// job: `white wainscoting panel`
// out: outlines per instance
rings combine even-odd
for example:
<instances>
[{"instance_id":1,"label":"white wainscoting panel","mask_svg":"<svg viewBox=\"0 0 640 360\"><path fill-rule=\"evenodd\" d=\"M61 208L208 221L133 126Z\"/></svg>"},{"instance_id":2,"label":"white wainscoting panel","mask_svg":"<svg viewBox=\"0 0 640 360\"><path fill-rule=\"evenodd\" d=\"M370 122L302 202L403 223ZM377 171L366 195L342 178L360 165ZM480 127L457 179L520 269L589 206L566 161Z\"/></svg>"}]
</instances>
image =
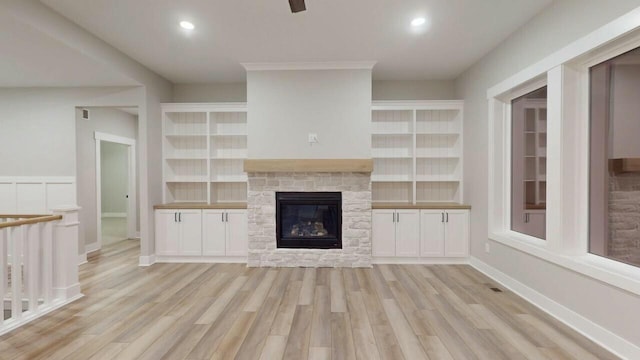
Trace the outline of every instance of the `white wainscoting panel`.
<instances>
[{"instance_id":1,"label":"white wainscoting panel","mask_svg":"<svg viewBox=\"0 0 640 360\"><path fill-rule=\"evenodd\" d=\"M76 195L76 184L75 177L0 177L0 213L10 214L23 214L50 213L52 208L64 206L75 206L77 202Z\"/></svg>"}]
</instances>

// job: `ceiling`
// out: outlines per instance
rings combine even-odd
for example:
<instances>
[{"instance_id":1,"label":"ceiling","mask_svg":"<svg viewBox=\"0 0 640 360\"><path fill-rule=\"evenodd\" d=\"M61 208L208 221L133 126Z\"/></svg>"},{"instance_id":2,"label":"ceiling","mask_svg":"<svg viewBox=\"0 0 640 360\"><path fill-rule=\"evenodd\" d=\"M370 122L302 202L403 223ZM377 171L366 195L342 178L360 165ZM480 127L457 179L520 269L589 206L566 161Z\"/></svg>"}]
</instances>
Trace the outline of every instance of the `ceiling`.
<instances>
[{"instance_id":1,"label":"ceiling","mask_svg":"<svg viewBox=\"0 0 640 360\"><path fill-rule=\"evenodd\" d=\"M42 86L46 87L65 86L121 86L136 85L133 81L101 63L84 56L77 51L35 29L34 29L4 12L0 11L0 48L12 51L0 51L0 87L19 87Z\"/></svg>"},{"instance_id":2,"label":"ceiling","mask_svg":"<svg viewBox=\"0 0 640 360\"><path fill-rule=\"evenodd\" d=\"M373 79L412 80L453 79L473 64L549 4L551 0L306 0L308 11L295 14L290 13L288 0L40 0L45 4L165 78L175 83L196 83L245 81L245 71L239 62L280 62L377 60ZM427 17L427 25L421 30L412 29L409 22L417 16ZM189 34L177 26L182 19L195 23L196 29Z\"/></svg>"}]
</instances>

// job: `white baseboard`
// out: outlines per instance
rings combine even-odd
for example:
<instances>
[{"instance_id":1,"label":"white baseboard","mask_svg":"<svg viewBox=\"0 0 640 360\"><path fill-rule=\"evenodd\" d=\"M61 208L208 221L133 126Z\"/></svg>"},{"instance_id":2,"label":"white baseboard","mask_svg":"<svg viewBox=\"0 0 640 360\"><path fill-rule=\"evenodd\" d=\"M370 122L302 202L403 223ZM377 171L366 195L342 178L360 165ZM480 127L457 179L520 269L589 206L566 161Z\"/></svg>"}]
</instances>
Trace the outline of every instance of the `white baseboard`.
<instances>
[{"instance_id":1,"label":"white baseboard","mask_svg":"<svg viewBox=\"0 0 640 360\"><path fill-rule=\"evenodd\" d=\"M82 265L87 263L87 254L85 253L78 255L78 265Z\"/></svg>"},{"instance_id":2,"label":"white baseboard","mask_svg":"<svg viewBox=\"0 0 640 360\"><path fill-rule=\"evenodd\" d=\"M156 261L156 256L154 255L151 255L147 256L140 256L139 259L139 266L141 267L145 267L153 265Z\"/></svg>"},{"instance_id":3,"label":"white baseboard","mask_svg":"<svg viewBox=\"0 0 640 360\"><path fill-rule=\"evenodd\" d=\"M93 243L85 245L85 250L87 254L90 253L100 250L100 247L98 243L96 242L94 243Z\"/></svg>"},{"instance_id":4,"label":"white baseboard","mask_svg":"<svg viewBox=\"0 0 640 360\"><path fill-rule=\"evenodd\" d=\"M553 300L474 257L471 257L469 264L479 271L493 279L502 285L525 299L537 307L546 312L565 324L621 358L630 359L640 359L640 347L619 336L559 303Z\"/></svg>"},{"instance_id":5,"label":"white baseboard","mask_svg":"<svg viewBox=\"0 0 640 360\"><path fill-rule=\"evenodd\" d=\"M103 212L102 214L102 218L125 218L127 217L127 213L126 212L122 213L108 212Z\"/></svg>"},{"instance_id":6,"label":"white baseboard","mask_svg":"<svg viewBox=\"0 0 640 360\"><path fill-rule=\"evenodd\" d=\"M247 257L223 256L164 256L160 255L156 257L156 262L161 263L243 263L247 264Z\"/></svg>"},{"instance_id":7,"label":"white baseboard","mask_svg":"<svg viewBox=\"0 0 640 360\"><path fill-rule=\"evenodd\" d=\"M410 257L372 257L372 264L404 264L408 265L413 264L420 264L427 265L431 264L435 265L460 264L469 264L469 258L432 258Z\"/></svg>"}]
</instances>

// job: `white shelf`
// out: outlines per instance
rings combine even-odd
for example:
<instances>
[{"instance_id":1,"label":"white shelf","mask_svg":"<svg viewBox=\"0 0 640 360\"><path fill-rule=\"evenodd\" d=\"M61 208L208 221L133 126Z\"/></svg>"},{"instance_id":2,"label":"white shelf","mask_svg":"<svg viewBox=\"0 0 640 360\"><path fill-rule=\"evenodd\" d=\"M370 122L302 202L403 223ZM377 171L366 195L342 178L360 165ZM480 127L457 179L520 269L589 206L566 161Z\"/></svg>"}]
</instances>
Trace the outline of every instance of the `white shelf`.
<instances>
[{"instance_id":1,"label":"white shelf","mask_svg":"<svg viewBox=\"0 0 640 360\"><path fill-rule=\"evenodd\" d=\"M377 155L379 156L373 156L373 159L413 159L413 157L411 156L398 156L390 155L386 156L382 155Z\"/></svg>"},{"instance_id":2,"label":"white shelf","mask_svg":"<svg viewBox=\"0 0 640 360\"><path fill-rule=\"evenodd\" d=\"M416 133L417 136L458 136L461 134L454 132L419 132L421 133Z\"/></svg>"},{"instance_id":3,"label":"white shelf","mask_svg":"<svg viewBox=\"0 0 640 360\"><path fill-rule=\"evenodd\" d=\"M417 182L459 182L462 180L459 178L454 176L438 175L424 175L422 176L417 176L416 179Z\"/></svg>"},{"instance_id":4,"label":"white shelf","mask_svg":"<svg viewBox=\"0 0 640 360\"><path fill-rule=\"evenodd\" d=\"M241 174L237 175L223 175L212 177L211 182L216 182L220 183L229 182L229 183L234 182L247 182L248 179L246 174Z\"/></svg>"},{"instance_id":5,"label":"white shelf","mask_svg":"<svg viewBox=\"0 0 640 360\"><path fill-rule=\"evenodd\" d=\"M242 160L247 158L247 111L246 104L212 104L163 104L163 156L164 160L163 171L164 187L163 202L198 202L202 203L247 202L247 177L242 168Z\"/></svg>"},{"instance_id":6,"label":"white shelf","mask_svg":"<svg viewBox=\"0 0 640 360\"><path fill-rule=\"evenodd\" d=\"M183 177L179 177L167 178L165 181L168 183L205 183L207 182L207 178L203 177L195 177L181 176Z\"/></svg>"},{"instance_id":7,"label":"white shelf","mask_svg":"<svg viewBox=\"0 0 640 360\"><path fill-rule=\"evenodd\" d=\"M412 102L374 103L372 114L372 156L374 160L374 170L372 174L372 198L378 202L462 202L462 142L463 102L411 101Z\"/></svg>"},{"instance_id":8,"label":"white shelf","mask_svg":"<svg viewBox=\"0 0 640 360\"><path fill-rule=\"evenodd\" d=\"M201 160L205 161L208 160L208 157L204 155L196 155L194 156L178 156L166 157L165 160L170 161L186 161Z\"/></svg>"},{"instance_id":9,"label":"white shelf","mask_svg":"<svg viewBox=\"0 0 640 360\"><path fill-rule=\"evenodd\" d=\"M186 137L184 138L193 137L206 137L206 135L204 134L167 134L164 136L169 137Z\"/></svg>"},{"instance_id":10,"label":"white shelf","mask_svg":"<svg viewBox=\"0 0 640 360\"><path fill-rule=\"evenodd\" d=\"M413 134L414 133L396 132L388 132L380 133L382 132L378 132L376 133L372 133L373 136L412 136Z\"/></svg>"},{"instance_id":11,"label":"white shelf","mask_svg":"<svg viewBox=\"0 0 640 360\"><path fill-rule=\"evenodd\" d=\"M234 133L236 134L230 133L228 134L210 134L211 137L246 137L247 135L248 134Z\"/></svg>"}]
</instances>

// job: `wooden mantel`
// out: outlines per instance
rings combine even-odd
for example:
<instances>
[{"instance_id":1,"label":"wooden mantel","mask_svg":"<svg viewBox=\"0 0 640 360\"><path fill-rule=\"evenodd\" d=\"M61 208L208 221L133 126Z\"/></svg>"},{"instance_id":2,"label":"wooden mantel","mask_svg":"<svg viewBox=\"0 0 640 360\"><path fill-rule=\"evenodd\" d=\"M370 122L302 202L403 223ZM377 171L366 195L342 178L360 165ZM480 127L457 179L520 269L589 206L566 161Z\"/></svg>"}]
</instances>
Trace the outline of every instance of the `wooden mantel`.
<instances>
[{"instance_id":1,"label":"wooden mantel","mask_svg":"<svg viewBox=\"0 0 640 360\"><path fill-rule=\"evenodd\" d=\"M246 159L244 162L244 171L248 173L253 172L360 172L369 173L373 171L373 159Z\"/></svg>"},{"instance_id":2,"label":"wooden mantel","mask_svg":"<svg viewBox=\"0 0 640 360\"><path fill-rule=\"evenodd\" d=\"M609 159L609 171L616 174L625 173L636 172L640 172L640 158L619 158L615 159Z\"/></svg>"}]
</instances>

